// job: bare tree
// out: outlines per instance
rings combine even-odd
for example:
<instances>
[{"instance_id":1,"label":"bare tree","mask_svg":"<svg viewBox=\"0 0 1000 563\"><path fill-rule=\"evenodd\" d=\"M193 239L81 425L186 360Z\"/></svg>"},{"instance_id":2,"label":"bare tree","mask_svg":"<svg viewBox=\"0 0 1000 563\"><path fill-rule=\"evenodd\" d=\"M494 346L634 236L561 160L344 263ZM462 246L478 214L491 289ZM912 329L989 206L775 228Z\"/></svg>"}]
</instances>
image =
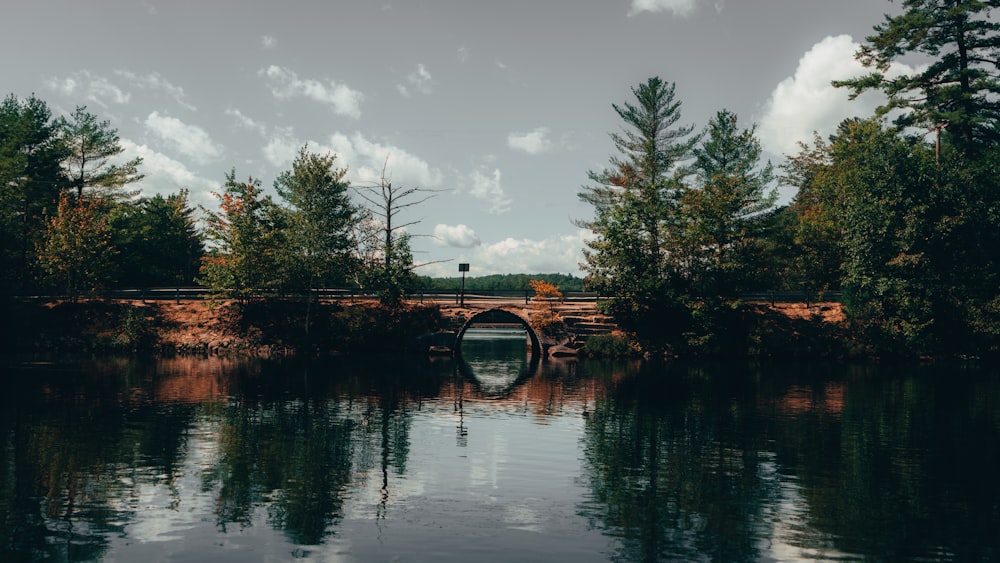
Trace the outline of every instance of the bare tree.
<instances>
[{"instance_id":1,"label":"bare tree","mask_svg":"<svg viewBox=\"0 0 1000 563\"><path fill-rule=\"evenodd\" d=\"M366 202L369 215L366 220L360 221L355 231L355 236L360 259L363 264L358 282L361 287L371 287L381 292L384 301L394 302L399 300L413 281L413 269L426 264L414 265L409 242L412 235L407 232L407 228L420 223L421 219L401 221L399 216L404 210L421 204L436 195L437 190L419 187L406 187L393 184L386 174L389 157L386 158L378 184L357 187L356 192Z\"/></svg>"}]
</instances>

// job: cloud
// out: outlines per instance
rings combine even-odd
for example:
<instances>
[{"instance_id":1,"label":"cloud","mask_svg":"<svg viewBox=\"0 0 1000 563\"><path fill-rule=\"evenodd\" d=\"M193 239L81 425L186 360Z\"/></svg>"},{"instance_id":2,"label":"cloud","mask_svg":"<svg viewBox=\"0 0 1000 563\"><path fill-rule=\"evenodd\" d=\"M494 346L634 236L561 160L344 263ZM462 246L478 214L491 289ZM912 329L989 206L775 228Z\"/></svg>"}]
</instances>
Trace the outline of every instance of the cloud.
<instances>
[{"instance_id":1,"label":"cloud","mask_svg":"<svg viewBox=\"0 0 1000 563\"><path fill-rule=\"evenodd\" d=\"M260 39L262 47L267 50L274 49L277 45L277 39L273 35L265 34Z\"/></svg>"},{"instance_id":2,"label":"cloud","mask_svg":"<svg viewBox=\"0 0 1000 563\"><path fill-rule=\"evenodd\" d=\"M92 102L107 109L109 103L122 104L128 103L131 98L131 93L125 91L106 78L95 75L86 70L82 70L62 79L50 78L45 81L45 85L50 89L65 96L81 97L87 101Z\"/></svg>"},{"instance_id":3,"label":"cloud","mask_svg":"<svg viewBox=\"0 0 1000 563\"><path fill-rule=\"evenodd\" d=\"M465 63L471 58L471 51L467 46L463 45L457 49L457 57L460 63Z\"/></svg>"},{"instance_id":4,"label":"cloud","mask_svg":"<svg viewBox=\"0 0 1000 563\"><path fill-rule=\"evenodd\" d=\"M693 13L699 0L632 0L631 7L628 14L631 18L643 12L649 12L654 13L668 11L672 12L675 17L688 17ZM721 9L720 4L716 2L716 10Z\"/></svg>"},{"instance_id":5,"label":"cloud","mask_svg":"<svg viewBox=\"0 0 1000 563\"><path fill-rule=\"evenodd\" d=\"M540 240L509 237L494 243L479 245L456 257L456 261L471 263L472 275L477 276L511 273L564 273L581 276L579 265L583 260L582 250L587 237L591 236L590 231L579 230L571 233L560 234ZM454 264L430 264L424 269L419 273L437 277L445 277L454 276Z\"/></svg>"},{"instance_id":6,"label":"cloud","mask_svg":"<svg viewBox=\"0 0 1000 563\"><path fill-rule=\"evenodd\" d=\"M292 162L296 156L299 149L306 143L295 138L293 129L290 127L285 127L276 129L263 149L263 152L266 160L275 166L280 166Z\"/></svg>"},{"instance_id":7,"label":"cloud","mask_svg":"<svg viewBox=\"0 0 1000 563\"><path fill-rule=\"evenodd\" d=\"M192 204L205 206L211 209L219 203L210 193L220 189L221 183L197 176L182 163L152 149L144 144L140 145L127 139L121 139L121 145L125 150L123 155L129 158L142 157L141 171L146 177L137 185L144 195L151 196L158 193L164 195L176 193L184 187L190 191Z\"/></svg>"},{"instance_id":8,"label":"cloud","mask_svg":"<svg viewBox=\"0 0 1000 563\"><path fill-rule=\"evenodd\" d=\"M434 188L442 184L443 176L440 170L432 167L424 160L400 147L368 140L359 131L350 136L340 133L332 135L329 140L329 146L321 147L322 152L331 151L348 164L350 181L366 185L376 184L382 176L384 166L386 176L396 185L411 187Z\"/></svg>"},{"instance_id":9,"label":"cloud","mask_svg":"<svg viewBox=\"0 0 1000 563\"><path fill-rule=\"evenodd\" d=\"M430 73L422 63L419 63L414 71L407 76L406 81L407 84L397 84L397 90L405 97L411 96L410 87L421 93L426 95L432 93L433 87L435 83Z\"/></svg>"},{"instance_id":10,"label":"cloud","mask_svg":"<svg viewBox=\"0 0 1000 563\"><path fill-rule=\"evenodd\" d=\"M824 38L803 55L793 76L786 78L777 85L765 105L763 115L759 121L759 133L763 147L776 154L792 154L798 152L798 142L810 142L814 131L824 136L833 132L839 123L848 117L872 115L876 107L884 103L885 98L877 92L866 92L853 101L848 99L848 89L832 87L831 81L852 78L870 72L853 57L859 46L848 34ZM897 65L890 71L889 76L914 70L904 65Z\"/></svg>"},{"instance_id":11,"label":"cloud","mask_svg":"<svg viewBox=\"0 0 1000 563\"><path fill-rule=\"evenodd\" d=\"M501 185L501 173L499 169L494 169L491 175L487 175L478 170L474 171L471 176L471 187L469 192L472 196L486 201L490 204L489 211L492 214L500 214L509 211L512 201L505 193Z\"/></svg>"},{"instance_id":12,"label":"cloud","mask_svg":"<svg viewBox=\"0 0 1000 563\"><path fill-rule=\"evenodd\" d=\"M436 240L445 245L460 248L472 248L480 246L482 243L480 239L472 229L463 224L455 225L438 224L434 227L433 234Z\"/></svg>"},{"instance_id":13,"label":"cloud","mask_svg":"<svg viewBox=\"0 0 1000 563\"><path fill-rule=\"evenodd\" d=\"M229 108L225 110L225 114L235 118L238 123L243 127L257 132L262 136L266 136L266 126L244 114L239 110L235 108Z\"/></svg>"},{"instance_id":14,"label":"cloud","mask_svg":"<svg viewBox=\"0 0 1000 563\"><path fill-rule=\"evenodd\" d=\"M208 162L218 158L222 155L222 148L214 143L206 132L199 127L186 124L175 118L161 115L156 110L147 117L145 124L149 130L172 145L183 154L190 157L199 162Z\"/></svg>"},{"instance_id":15,"label":"cloud","mask_svg":"<svg viewBox=\"0 0 1000 563\"><path fill-rule=\"evenodd\" d=\"M310 152L336 154L340 166L348 166L348 180L357 185L373 185L379 182L385 166L386 177L396 185L409 187L432 188L440 187L443 181L443 173L423 159L398 146L372 141L359 132L351 134L335 133L324 142L296 138L293 128L279 128L272 132L270 140L263 150L266 159L274 166L281 166L292 162L301 146L308 144Z\"/></svg>"},{"instance_id":16,"label":"cloud","mask_svg":"<svg viewBox=\"0 0 1000 563\"><path fill-rule=\"evenodd\" d=\"M553 145L548 138L549 130L547 127L539 127L531 131L523 133L511 133L508 135L507 142L509 148L525 152L532 155L540 154L549 151Z\"/></svg>"},{"instance_id":17,"label":"cloud","mask_svg":"<svg viewBox=\"0 0 1000 563\"><path fill-rule=\"evenodd\" d=\"M295 72L272 64L269 68L259 70L258 75L264 77L270 88L273 96L281 100L286 100L297 97L303 97L331 106L336 114L343 115L357 119L361 117L360 104L365 99L362 93L343 84L338 84L331 80L326 83L313 79L300 79Z\"/></svg>"},{"instance_id":18,"label":"cloud","mask_svg":"<svg viewBox=\"0 0 1000 563\"><path fill-rule=\"evenodd\" d=\"M160 92L175 100L181 106L194 112L198 109L184 100L186 96L183 88L175 85L171 83L156 72L152 72L145 75L138 75L132 72L120 69L114 71L115 74L127 80L130 85L142 89Z\"/></svg>"}]
</instances>

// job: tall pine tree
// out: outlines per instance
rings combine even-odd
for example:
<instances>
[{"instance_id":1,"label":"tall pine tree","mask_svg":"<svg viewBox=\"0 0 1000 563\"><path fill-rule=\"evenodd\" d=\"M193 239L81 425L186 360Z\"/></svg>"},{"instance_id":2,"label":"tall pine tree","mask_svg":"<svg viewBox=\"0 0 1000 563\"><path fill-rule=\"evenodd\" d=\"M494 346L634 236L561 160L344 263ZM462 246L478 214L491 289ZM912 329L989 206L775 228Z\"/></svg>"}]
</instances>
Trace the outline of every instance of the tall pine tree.
<instances>
[{"instance_id":1,"label":"tall pine tree","mask_svg":"<svg viewBox=\"0 0 1000 563\"><path fill-rule=\"evenodd\" d=\"M869 36L855 56L861 63L875 70L866 76L833 83L851 89L852 98L871 88L887 94L888 102L879 109L880 116L897 109L902 110L896 119L898 126L929 128L949 137L964 152L976 152L985 144L995 144L1000 137L1000 34L993 10L1000 7L1000 0L903 0L903 14L886 18L885 22L875 27L875 35ZM909 55L928 57L929 63L910 73L896 76L890 74L891 63Z\"/></svg>"}]
</instances>

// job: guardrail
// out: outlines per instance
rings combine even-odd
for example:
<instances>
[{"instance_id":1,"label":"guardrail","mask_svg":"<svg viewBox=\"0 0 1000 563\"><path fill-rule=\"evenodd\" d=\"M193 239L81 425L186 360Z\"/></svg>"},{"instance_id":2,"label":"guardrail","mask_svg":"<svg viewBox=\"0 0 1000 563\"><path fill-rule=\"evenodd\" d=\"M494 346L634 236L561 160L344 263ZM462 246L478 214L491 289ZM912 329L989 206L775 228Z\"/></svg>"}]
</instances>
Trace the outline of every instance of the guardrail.
<instances>
[{"instance_id":1,"label":"guardrail","mask_svg":"<svg viewBox=\"0 0 1000 563\"><path fill-rule=\"evenodd\" d=\"M145 301L172 300L194 300L211 298L212 293L207 287L168 287L106 290L98 293L94 297L109 299L121 299ZM786 303L840 302L843 294L838 291L815 292L809 291L764 291L740 293L736 297L748 302ZM464 292L464 300L523 300L527 304L536 294L531 290L468 290ZM362 300L379 298L377 292L352 288L324 288L311 291L311 296L327 300ZM463 297L462 291L454 290L430 289L416 289L408 293L408 299L421 302L460 301ZM610 297L595 292L565 291L562 297L561 302L596 302ZM66 296L21 293L13 295L14 299L49 301L64 299ZM301 293L283 293L273 292L266 295L288 298L305 298Z\"/></svg>"}]
</instances>

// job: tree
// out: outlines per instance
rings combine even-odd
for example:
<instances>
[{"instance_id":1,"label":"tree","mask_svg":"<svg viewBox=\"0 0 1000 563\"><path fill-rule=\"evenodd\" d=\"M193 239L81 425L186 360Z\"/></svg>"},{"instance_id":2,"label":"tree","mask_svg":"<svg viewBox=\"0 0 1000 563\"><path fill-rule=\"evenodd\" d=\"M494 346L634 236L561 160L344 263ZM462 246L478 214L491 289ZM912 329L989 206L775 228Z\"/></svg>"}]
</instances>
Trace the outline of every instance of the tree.
<instances>
[{"instance_id":1,"label":"tree","mask_svg":"<svg viewBox=\"0 0 1000 563\"><path fill-rule=\"evenodd\" d=\"M135 202L119 202L112 210L109 218L115 245L119 252L118 269L118 284L127 287L175 286L193 283L204 252L204 246L196 226L193 209L188 203L188 190L182 190L165 198L158 194L151 198L142 198Z\"/></svg>"},{"instance_id":2,"label":"tree","mask_svg":"<svg viewBox=\"0 0 1000 563\"><path fill-rule=\"evenodd\" d=\"M348 192L350 184L345 178L347 168L335 168L336 155L308 153L308 146L303 146L292 164L292 169L279 175L274 184L276 191L291 207L289 211L289 252L301 279L297 283L300 287L311 290L323 285L342 285L348 275L353 244L352 231L358 219L358 208L352 204Z\"/></svg>"},{"instance_id":3,"label":"tree","mask_svg":"<svg viewBox=\"0 0 1000 563\"><path fill-rule=\"evenodd\" d=\"M769 161L761 167L761 146L755 135L755 127L741 130L737 124L737 116L726 110L718 112L706 128L701 145L693 149L694 159L692 170L696 177L696 185L682 194L681 201L686 228L684 248L675 249L692 255L689 265L697 291L704 295L720 295L748 289L752 286L758 267L762 262L764 229L777 197L776 190L770 189L774 179L773 167Z\"/></svg>"},{"instance_id":4,"label":"tree","mask_svg":"<svg viewBox=\"0 0 1000 563\"><path fill-rule=\"evenodd\" d=\"M244 304L268 291L281 288L285 283L286 276L282 267L281 250L285 244L285 216L269 196L263 196L259 180L250 178L245 182L237 181L235 169L227 174L223 192L214 194L220 201L220 209L215 212L205 210L207 214L205 234L209 245L209 252L203 259L201 269L202 281L218 295L230 297Z\"/></svg>"},{"instance_id":5,"label":"tree","mask_svg":"<svg viewBox=\"0 0 1000 563\"><path fill-rule=\"evenodd\" d=\"M350 184L345 179L347 168L335 168L336 155L308 153L308 146L303 146L292 164L292 170L281 173L274 184L277 193L290 204L287 255L291 262L290 267L294 287L310 292L323 285L341 286L350 273L354 241L352 235L355 224L358 220L358 208L351 203L348 191ZM311 295L306 298L305 333L309 333L312 300Z\"/></svg>"},{"instance_id":6,"label":"tree","mask_svg":"<svg viewBox=\"0 0 1000 563\"><path fill-rule=\"evenodd\" d=\"M612 133L611 138L621 157L612 156L609 168L599 172L591 171L587 175L596 185L585 186L578 195L581 200L594 206L596 216L590 221L578 221L580 225L590 229L596 237L588 243L584 266L592 284L605 289L620 288L619 294L639 297L657 283L672 274L668 240L676 231L678 225L676 201L681 188L682 173L677 170L677 164L689 155L698 138L683 139L693 131L693 126L673 127L680 119L680 102L674 99L675 86L655 76L631 90L638 104L628 103L612 106L627 127L622 133Z\"/></svg>"},{"instance_id":7,"label":"tree","mask_svg":"<svg viewBox=\"0 0 1000 563\"><path fill-rule=\"evenodd\" d=\"M615 297L612 307L625 325L656 340L665 340L664 328L673 332L684 325L680 318L665 322L663 317L682 316L686 281L674 250L680 244L681 224L676 201L683 188L684 169L679 164L688 157L698 140L697 136L690 137L694 126L674 126L680 119L680 102L674 99L675 86L654 76L631 90L637 102L612 106L627 127L621 134L612 133L611 138L620 156L612 156L608 169L587 173L594 185L586 186L577 196L594 207L594 219L576 223L591 230L594 236L587 244L584 254L588 285L600 291L612 292Z\"/></svg>"},{"instance_id":8,"label":"tree","mask_svg":"<svg viewBox=\"0 0 1000 563\"><path fill-rule=\"evenodd\" d=\"M109 121L98 121L96 116L86 111L86 106L78 106L69 119L61 118L60 123L63 140L70 152L63 162L65 173L70 187L75 190L78 198L82 198L85 189L100 189L117 196L119 189L144 178L137 170L143 159L138 157L121 164L114 164L110 161L124 152L117 131L111 127Z\"/></svg>"},{"instance_id":9,"label":"tree","mask_svg":"<svg viewBox=\"0 0 1000 563\"><path fill-rule=\"evenodd\" d=\"M962 151L975 151L984 144L996 143L1000 138L1000 53L1000 24L991 19L993 9L1000 7L1000 0L903 0L903 14L885 19L856 54L857 60L874 71L860 78L833 82L838 86L850 88L852 99L868 89L879 90L888 96L888 102L877 110L880 116L898 108L897 124L902 127L923 127L945 132ZM930 63L910 73L894 75L890 68L893 62L911 54L919 54L930 58Z\"/></svg>"},{"instance_id":10,"label":"tree","mask_svg":"<svg viewBox=\"0 0 1000 563\"><path fill-rule=\"evenodd\" d=\"M76 299L84 292L94 290L109 281L115 253L106 215L102 209L108 204L95 196L86 196L82 199L71 198L70 194L62 193L55 215L49 218L44 240L38 251L40 265L57 284L62 286L69 297Z\"/></svg>"},{"instance_id":11,"label":"tree","mask_svg":"<svg viewBox=\"0 0 1000 563\"><path fill-rule=\"evenodd\" d=\"M383 302L396 305L415 281L413 258L410 243L411 235L405 229L419 223L419 220L398 222L397 218L402 211L420 204L434 196L431 190L419 187L408 187L393 185L386 175L385 165L377 185L361 187L357 192L370 206L366 216L361 217L357 224L356 235L362 265L356 279L360 287L374 289L380 292Z\"/></svg>"},{"instance_id":12,"label":"tree","mask_svg":"<svg viewBox=\"0 0 1000 563\"><path fill-rule=\"evenodd\" d=\"M782 181L786 184L797 188L796 194L789 208L792 238L796 251L791 259L789 279L790 283L808 290L821 291L841 288L842 247L844 226L842 214L846 203L846 197L844 176L851 173L851 166L834 167L831 144L815 134L812 146L801 142L799 153L788 157L782 168ZM846 126L841 123L841 131Z\"/></svg>"},{"instance_id":13,"label":"tree","mask_svg":"<svg viewBox=\"0 0 1000 563\"><path fill-rule=\"evenodd\" d=\"M58 127L44 101L32 96L22 102L11 94L0 105L0 287L13 288L25 288L33 279L32 270L36 260L35 251L45 230L44 213L55 210L63 181L59 163L66 155L65 145L61 141Z\"/></svg>"}]
</instances>

